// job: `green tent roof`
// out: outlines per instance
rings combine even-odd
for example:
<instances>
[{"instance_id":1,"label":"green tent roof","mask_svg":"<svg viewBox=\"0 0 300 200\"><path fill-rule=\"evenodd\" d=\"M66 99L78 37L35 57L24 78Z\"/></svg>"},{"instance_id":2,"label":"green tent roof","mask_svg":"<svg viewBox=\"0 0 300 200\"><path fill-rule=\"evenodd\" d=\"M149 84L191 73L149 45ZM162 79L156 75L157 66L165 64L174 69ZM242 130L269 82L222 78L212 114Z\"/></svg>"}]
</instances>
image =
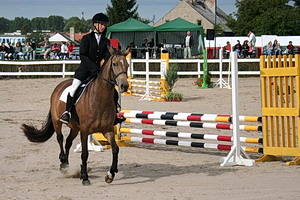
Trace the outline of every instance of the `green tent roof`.
<instances>
[{"instance_id":1,"label":"green tent roof","mask_svg":"<svg viewBox=\"0 0 300 200\"><path fill-rule=\"evenodd\" d=\"M107 28L108 33L111 32L122 32L139 31L154 31L154 27L151 26L143 23L135 19L131 18L129 18L129 19L123 22L121 22L117 24L115 24Z\"/></svg>"},{"instance_id":2,"label":"green tent roof","mask_svg":"<svg viewBox=\"0 0 300 200\"><path fill-rule=\"evenodd\" d=\"M203 29L202 26L197 25L187 21L181 18L177 18L173 20L163 24L155 28L155 30L159 32L162 31L201 31L199 32L203 33Z\"/></svg>"}]
</instances>

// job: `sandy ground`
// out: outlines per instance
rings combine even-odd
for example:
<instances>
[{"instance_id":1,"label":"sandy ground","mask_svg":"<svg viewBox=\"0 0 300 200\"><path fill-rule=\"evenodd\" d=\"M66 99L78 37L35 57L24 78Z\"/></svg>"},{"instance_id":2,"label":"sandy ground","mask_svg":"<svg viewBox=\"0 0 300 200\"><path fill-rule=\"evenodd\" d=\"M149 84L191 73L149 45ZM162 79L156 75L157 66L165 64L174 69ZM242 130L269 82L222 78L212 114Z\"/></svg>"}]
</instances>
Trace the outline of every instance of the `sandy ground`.
<instances>
[{"instance_id":1,"label":"sandy ground","mask_svg":"<svg viewBox=\"0 0 300 200\"><path fill-rule=\"evenodd\" d=\"M39 144L30 143L23 134L20 128L21 123L29 123L41 127L49 108L49 98L52 91L57 84L64 79L24 79L0 80L1 87L0 94L0 121L1 125L0 134L1 163L0 168L0 200L14 199L18 200L25 199L73 200L92 199L167 199L178 200L207 199L211 200L218 199L299 199L300 166L286 166L281 161L265 163L258 163L254 166L250 167L241 166L221 167L219 159L227 155L228 151L211 150L148 144L137 144L132 147L124 147L120 148L119 165L119 172L112 184L105 184L104 177L111 164L111 150L90 153L88 165L93 170L89 173L92 186L84 187L79 179L69 177L78 170L81 161L79 153L72 152L70 156L70 166L68 174L62 174L59 169L59 148L54 135L47 143ZM139 97L122 97L122 109L130 109L160 111L170 111L217 114L231 114L231 90L225 89L196 89L193 84L194 79L179 79L175 90L184 94L184 102L157 102L139 101ZM259 78L241 78L239 81L240 115L261 115L260 104L260 85ZM230 135L231 131L226 131L172 127L157 127L156 130L182 130L195 133L209 133ZM259 137L262 133L240 133L245 136L252 137ZM141 125L131 125L128 127L146 128ZM260 154L250 154L251 158L257 158ZM80 143L76 137L75 144Z\"/></svg>"}]
</instances>

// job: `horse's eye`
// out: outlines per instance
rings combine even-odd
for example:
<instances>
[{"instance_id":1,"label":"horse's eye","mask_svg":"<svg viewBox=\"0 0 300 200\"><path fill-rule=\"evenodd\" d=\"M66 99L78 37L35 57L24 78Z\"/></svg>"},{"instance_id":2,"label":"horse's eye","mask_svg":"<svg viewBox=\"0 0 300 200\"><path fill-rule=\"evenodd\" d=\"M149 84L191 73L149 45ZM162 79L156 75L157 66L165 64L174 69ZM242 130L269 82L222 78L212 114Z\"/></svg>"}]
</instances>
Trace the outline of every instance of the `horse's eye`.
<instances>
[{"instance_id":1,"label":"horse's eye","mask_svg":"<svg viewBox=\"0 0 300 200\"><path fill-rule=\"evenodd\" d=\"M115 63L113 63L114 68L117 64Z\"/></svg>"}]
</instances>

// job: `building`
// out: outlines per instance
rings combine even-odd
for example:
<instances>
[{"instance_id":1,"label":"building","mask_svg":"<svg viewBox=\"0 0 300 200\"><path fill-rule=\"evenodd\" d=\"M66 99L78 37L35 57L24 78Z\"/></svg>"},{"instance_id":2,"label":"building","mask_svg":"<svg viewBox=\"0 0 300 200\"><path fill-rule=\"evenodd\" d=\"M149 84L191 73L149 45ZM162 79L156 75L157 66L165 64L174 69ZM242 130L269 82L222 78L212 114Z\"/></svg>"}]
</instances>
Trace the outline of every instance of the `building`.
<instances>
[{"instance_id":1,"label":"building","mask_svg":"<svg viewBox=\"0 0 300 200\"><path fill-rule=\"evenodd\" d=\"M206 33L208 29L214 29L215 20L218 26L225 32L225 35L229 35L232 34L232 30L226 25L228 17L226 13L222 11L218 6L217 11L215 16L216 0L179 0L179 3L164 16L160 20L153 25L158 26L167 22L175 19L180 17L194 24L201 25Z\"/></svg>"}]
</instances>

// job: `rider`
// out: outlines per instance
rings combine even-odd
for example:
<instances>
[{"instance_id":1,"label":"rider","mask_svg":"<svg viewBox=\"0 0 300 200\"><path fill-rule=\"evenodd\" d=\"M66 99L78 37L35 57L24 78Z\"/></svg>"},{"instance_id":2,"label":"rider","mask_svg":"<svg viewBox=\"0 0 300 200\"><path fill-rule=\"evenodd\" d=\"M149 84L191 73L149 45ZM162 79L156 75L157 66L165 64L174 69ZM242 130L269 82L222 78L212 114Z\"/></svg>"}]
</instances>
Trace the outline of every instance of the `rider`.
<instances>
[{"instance_id":1,"label":"rider","mask_svg":"<svg viewBox=\"0 0 300 200\"><path fill-rule=\"evenodd\" d=\"M71 109L74 102L74 95L79 85L91 75L99 72L100 68L100 63L102 59L108 60L110 56L107 46L111 43L105 36L107 24L109 22L108 17L102 13L98 13L93 16L92 21L94 30L90 33L84 36L81 41L80 46L80 57L81 61L80 65L76 71L75 70L75 75L72 82L71 89L68 95L66 105L66 110L60 118L60 121L64 123L69 123L71 118ZM116 117L114 124L121 123L126 119ZM116 99L115 97L114 99L117 106L118 95Z\"/></svg>"}]
</instances>

